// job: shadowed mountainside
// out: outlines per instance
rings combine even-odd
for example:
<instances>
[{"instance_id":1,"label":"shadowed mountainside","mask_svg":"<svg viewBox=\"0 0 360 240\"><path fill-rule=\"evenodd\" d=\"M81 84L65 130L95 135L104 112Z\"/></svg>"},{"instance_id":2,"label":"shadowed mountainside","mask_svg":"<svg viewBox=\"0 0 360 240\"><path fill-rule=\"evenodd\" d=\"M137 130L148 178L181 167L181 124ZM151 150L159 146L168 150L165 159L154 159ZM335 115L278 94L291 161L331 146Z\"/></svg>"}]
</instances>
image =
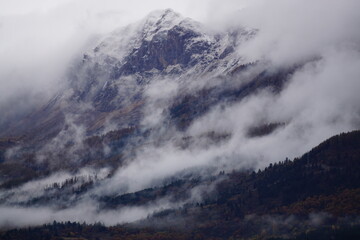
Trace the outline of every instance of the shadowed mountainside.
<instances>
[{"instance_id":1,"label":"shadowed mountainside","mask_svg":"<svg viewBox=\"0 0 360 240\"><path fill-rule=\"evenodd\" d=\"M115 208L121 205L126 206L149 202L170 193L175 198L183 197L187 194L187 190L198 185L215 186L213 190L204 194L202 202L191 202L178 209L161 211L137 223L109 227L105 227L100 224L92 225L73 223L55 223L41 227L18 230L4 231L0 233L0 239L9 239L33 237L40 239L83 239L227 239L357 239L360 235L359 217L360 211L360 160L360 131L354 131L332 137L302 156L291 161L287 159L270 165L262 171L254 172L234 172L227 174L221 171L218 176L208 179L194 179L190 181L176 181L166 186L115 197L103 198L104 207Z\"/></svg>"}]
</instances>

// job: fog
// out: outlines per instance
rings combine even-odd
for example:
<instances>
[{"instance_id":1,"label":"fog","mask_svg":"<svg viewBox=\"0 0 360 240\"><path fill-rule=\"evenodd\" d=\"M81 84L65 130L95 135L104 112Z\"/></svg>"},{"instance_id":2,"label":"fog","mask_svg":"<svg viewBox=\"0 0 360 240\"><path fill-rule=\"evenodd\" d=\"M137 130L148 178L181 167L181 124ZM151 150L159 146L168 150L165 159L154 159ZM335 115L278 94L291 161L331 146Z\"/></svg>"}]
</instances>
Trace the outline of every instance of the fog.
<instances>
[{"instance_id":1,"label":"fog","mask_svg":"<svg viewBox=\"0 0 360 240\"><path fill-rule=\"evenodd\" d=\"M69 209L59 210L46 207L37 209L20 207L0 207L0 226L11 225L25 226L30 224L64 220L93 222L102 221L109 225L137 220L163 208L178 207L185 203L170 203L166 198L148 205L97 213L96 203L91 202L90 195L119 194L136 191L161 184L162 180L178 174L183 170L208 169L224 170L264 168L270 163L300 156L324 140L336 134L356 129L360 127L360 96L357 92L360 88L360 13L360 2L355 0L334 1L330 0L300 1L273 0L237 1L181 1L145 1L135 0L130 3L123 1L39 1L29 5L24 1L0 2L0 108L6 113L0 123L52 96L61 89L66 87L66 71L71 63L108 32L138 20L154 9L170 8L203 23L216 31L238 26L259 30L254 38L239 45L235 52L247 62L264 61L270 72L297 64L302 65L291 76L283 91L276 95L267 88L238 102L219 104L191 124L185 132L181 132L164 124L167 116L164 112L171 98L180 91L193 91L189 82L176 82L171 79L156 79L144 89L147 101L141 125L143 129L158 129L150 137L150 141L137 149L132 160L117 170L111 178L103 179L83 201ZM83 127L74 123L70 115L67 119L71 127L69 131L63 131L43 148L53 152L74 136L76 144L83 149L82 140L85 134ZM14 194L19 197L30 198L43 194L35 191L33 196L27 196L32 188L71 177L70 173L61 173L41 182L30 182L18 188ZM270 123L285 123L267 136L250 138L247 133L250 127ZM230 135L228 140L212 144L200 137L212 131ZM219 79L205 79L196 83L198 88L210 85L221 87ZM188 136L195 137L189 148L179 148L179 140ZM233 84L242 84L246 79L234 78ZM30 217L35 210L39 214L35 220ZM115 128L110 123L105 127L106 131ZM164 140L156 143L160 135ZM192 197L200 201L197 193ZM71 129L73 135L67 135ZM37 156L41 160L42 152Z\"/></svg>"},{"instance_id":2,"label":"fog","mask_svg":"<svg viewBox=\"0 0 360 240\"><path fill-rule=\"evenodd\" d=\"M69 208L60 210L47 207L0 207L1 216L0 219L0 226L9 228L14 227L34 226L57 221L64 222L68 221L85 222L90 224L95 223L101 223L110 226L123 223L132 222L145 218L155 212L164 211L162 210L178 208L181 204L177 203L171 204L165 199L161 199L155 202L145 205L128 207L124 207L120 209L104 210L99 212L97 206L97 202L83 202Z\"/></svg>"}]
</instances>

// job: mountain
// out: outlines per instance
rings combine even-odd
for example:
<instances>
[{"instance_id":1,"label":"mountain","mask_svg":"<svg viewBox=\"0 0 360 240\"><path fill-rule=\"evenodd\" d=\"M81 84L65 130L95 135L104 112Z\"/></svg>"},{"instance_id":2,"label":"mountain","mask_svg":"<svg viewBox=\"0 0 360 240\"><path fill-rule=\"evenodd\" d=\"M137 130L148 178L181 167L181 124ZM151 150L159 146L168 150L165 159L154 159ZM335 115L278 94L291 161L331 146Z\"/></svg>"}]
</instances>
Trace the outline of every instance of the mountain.
<instances>
[{"instance_id":1,"label":"mountain","mask_svg":"<svg viewBox=\"0 0 360 240\"><path fill-rule=\"evenodd\" d=\"M130 117L131 113L136 114L143 100L143 87L153 79L162 76L174 76L174 81L189 78L195 80L200 75L211 72L211 76L217 75L213 71L217 70L218 74L230 71L239 65L239 59L229 55L234 54L233 49L240 41L252 37L254 31L240 29L224 34L219 34L208 31L199 23L183 17L169 9L164 11L157 11L152 13L140 22L115 31L106 36L98 45L84 54L82 62L77 65L69 73L70 89L65 89L56 96L45 106L14 127L4 132L2 136L23 134L25 128L33 135L39 135L38 131L49 128L46 124L56 125L65 121L64 116L69 112L73 114L86 104L90 104L95 108L89 110L97 112L90 115L96 119L86 124L87 130L91 132L95 132L104 125L98 123L100 117L92 115L98 114L103 118L117 118L121 110L128 109L130 105L135 105L126 119L122 120L122 125L129 125L132 119L133 125L137 125L138 117ZM114 116L108 117L111 112ZM88 112L82 112L85 116ZM57 133L47 134L51 136Z\"/></svg>"},{"instance_id":2,"label":"mountain","mask_svg":"<svg viewBox=\"0 0 360 240\"><path fill-rule=\"evenodd\" d=\"M260 89L269 88L278 93L288 78L298 66L274 71L266 69L266 63L256 62L247 62L235 52L236 47L256 36L256 30L242 28L234 29L219 33L211 30L191 19L183 17L169 9L163 11L155 11L139 22L117 30L103 37L101 41L85 54L80 62L74 64L68 73L69 84L67 88L63 89L46 104L26 117L14 122L1 133L2 141L7 143L1 149L0 156L2 160L13 158L17 161L6 161L5 165L14 164L21 170L24 162L31 168L34 176L42 176L59 169L72 169L80 167L97 165L110 167L116 169L135 149L149 141L149 134L156 132L166 124L170 130L174 127L180 131L186 130L194 121L221 103L239 101ZM172 94L161 100L150 99L148 92L153 84L164 84L164 89L174 85L177 90ZM148 109L161 110L158 117L151 125L147 124ZM242 74L245 70L252 73L245 78L235 79L238 74ZM17 149L17 155L5 154L10 148ZM154 106L160 101L166 101L165 106ZM167 141L164 133L161 141ZM29 176L19 182L30 180ZM9 180L18 177L9 175ZM5 178L2 184L8 185ZM226 135L217 132L215 135ZM88 146L92 151L87 151Z\"/></svg>"},{"instance_id":3,"label":"mountain","mask_svg":"<svg viewBox=\"0 0 360 240\"><path fill-rule=\"evenodd\" d=\"M353 112L341 115L340 111L329 117L324 113L339 102L322 104L316 91L305 92L303 86L313 79L311 88L319 89L314 78L327 62L317 54L286 64L276 64L265 56L251 61L241 54L240 48L257 40L259 30L238 26L217 31L194 20L184 17L170 9L153 12L140 21L106 34L86 50L82 56L74 60L66 75L67 83L52 98L25 117L21 116L1 127L0 140L0 229L46 224L40 227L17 230L0 231L0 239L97 239L308 239L308 235L318 239L319 232L323 232L323 237L356 239L359 235L359 166L360 132L354 131L334 136L299 158L288 160L287 153L292 157L301 154L328 137L345 130L358 128L358 120ZM306 103L305 98L312 100L309 105L318 107L301 109ZM13 217L34 215L21 221Z\"/></svg>"}]
</instances>

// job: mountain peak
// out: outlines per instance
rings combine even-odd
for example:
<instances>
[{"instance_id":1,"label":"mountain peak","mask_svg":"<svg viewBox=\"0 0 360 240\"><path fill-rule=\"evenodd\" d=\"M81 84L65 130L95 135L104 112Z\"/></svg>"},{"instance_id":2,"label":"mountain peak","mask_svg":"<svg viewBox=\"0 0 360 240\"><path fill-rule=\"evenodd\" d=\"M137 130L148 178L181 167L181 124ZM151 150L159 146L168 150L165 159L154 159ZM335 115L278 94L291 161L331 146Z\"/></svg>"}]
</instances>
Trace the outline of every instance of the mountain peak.
<instances>
[{"instance_id":1,"label":"mountain peak","mask_svg":"<svg viewBox=\"0 0 360 240\"><path fill-rule=\"evenodd\" d=\"M184 17L171 9L153 11L141 21L137 23L116 31L111 34L100 43L95 49L95 57L100 57L95 61L102 61L104 66L111 62L111 75L114 80L121 76L132 75L138 73L141 75L153 72L171 71L173 72L193 66L201 60L194 58L197 56L203 56L205 52L209 52L212 45L213 36L208 35L201 24L192 19Z\"/></svg>"},{"instance_id":2,"label":"mountain peak","mask_svg":"<svg viewBox=\"0 0 360 240\"><path fill-rule=\"evenodd\" d=\"M233 52L233 47L237 44L239 36L227 32L219 34L208 30L206 26L190 18L185 17L171 9L153 11L142 20L138 22L117 30L110 34L95 48L93 53L89 53L86 57L90 56L89 62L97 63L101 68L106 70L112 81L118 79L122 76L134 75L138 79L148 78L159 74L164 75L168 74L175 75L182 74L186 72L196 72L200 75L209 69L212 71L218 68L220 73L224 71L234 63L227 62L225 58ZM221 65L213 61L219 58L225 59ZM244 32L243 38L246 38L247 32Z\"/></svg>"},{"instance_id":3,"label":"mountain peak","mask_svg":"<svg viewBox=\"0 0 360 240\"><path fill-rule=\"evenodd\" d=\"M189 22L193 22L193 20L185 18L178 13L174 11L171 9L167 9L163 10L157 10L150 13L140 24L141 27L142 25L142 30L145 36L145 40L149 41L153 38L155 34L160 33L164 33L168 31L176 26L180 25L181 23L185 21Z\"/></svg>"},{"instance_id":4,"label":"mountain peak","mask_svg":"<svg viewBox=\"0 0 360 240\"><path fill-rule=\"evenodd\" d=\"M174 9L168 8L166 9L160 10L156 10L148 14L148 17L153 17L158 19L160 23L162 21L163 21L167 19L172 19L181 17L181 15L173 10Z\"/></svg>"}]
</instances>

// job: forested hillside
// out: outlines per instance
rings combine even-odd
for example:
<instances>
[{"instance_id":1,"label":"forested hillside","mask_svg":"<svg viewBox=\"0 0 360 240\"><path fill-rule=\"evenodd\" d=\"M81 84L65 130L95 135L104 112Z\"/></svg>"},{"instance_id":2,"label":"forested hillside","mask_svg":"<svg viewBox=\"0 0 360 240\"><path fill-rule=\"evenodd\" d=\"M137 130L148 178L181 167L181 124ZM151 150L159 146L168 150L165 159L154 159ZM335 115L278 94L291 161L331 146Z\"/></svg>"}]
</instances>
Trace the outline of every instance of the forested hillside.
<instances>
[{"instance_id":1,"label":"forested hillside","mask_svg":"<svg viewBox=\"0 0 360 240\"><path fill-rule=\"evenodd\" d=\"M178 197L184 197L187 188L202 185L214 185L214 189L203 196L202 201L189 203L179 209L160 211L143 220L130 224L106 227L100 223L93 225L67 222L50 224L40 227L16 230L3 230L0 235L2 239L270 239L358 239L360 235L360 166L360 131L354 131L332 137L302 156L292 160L286 159L270 165L263 170L248 172L235 171L230 173L220 172L218 176L206 180L196 179L189 181L177 181L163 187L146 189L142 191L117 197L101 199L105 207L115 208L120 205L143 204L170 193Z\"/></svg>"}]
</instances>

